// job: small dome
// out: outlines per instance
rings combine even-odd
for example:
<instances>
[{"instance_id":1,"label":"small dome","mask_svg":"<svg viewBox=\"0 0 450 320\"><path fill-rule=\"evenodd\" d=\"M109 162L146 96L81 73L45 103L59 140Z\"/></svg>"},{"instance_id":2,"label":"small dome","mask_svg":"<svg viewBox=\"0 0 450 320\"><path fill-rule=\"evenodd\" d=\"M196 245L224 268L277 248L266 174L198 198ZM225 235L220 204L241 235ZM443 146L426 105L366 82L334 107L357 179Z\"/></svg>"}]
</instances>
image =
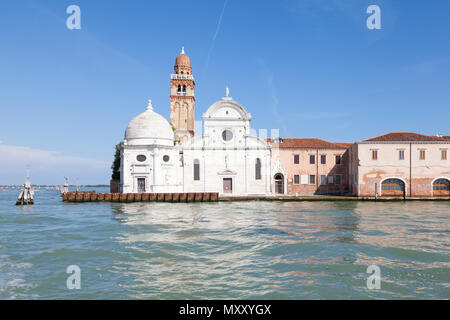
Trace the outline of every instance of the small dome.
<instances>
[{"instance_id":1,"label":"small dome","mask_svg":"<svg viewBox=\"0 0 450 320\"><path fill-rule=\"evenodd\" d=\"M184 47L183 46L181 52L176 58L175 65L175 69L177 69L177 67L184 67L191 68L190 58L186 55L184 51Z\"/></svg>"},{"instance_id":2,"label":"small dome","mask_svg":"<svg viewBox=\"0 0 450 320\"><path fill-rule=\"evenodd\" d=\"M150 100L149 105L146 111L140 114L130 121L125 132L125 140L128 145L157 145L174 146L174 134L171 126L165 118L158 113L154 112Z\"/></svg>"},{"instance_id":3,"label":"small dome","mask_svg":"<svg viewBox=\"0 0 450 320\"><path fill-rule=\"evenodd\" d=\"M175 66L185 66L189 67L191 66L190 59L186 54L182 53L176 57L176 58Z\"/></svg>"}]
</instances>

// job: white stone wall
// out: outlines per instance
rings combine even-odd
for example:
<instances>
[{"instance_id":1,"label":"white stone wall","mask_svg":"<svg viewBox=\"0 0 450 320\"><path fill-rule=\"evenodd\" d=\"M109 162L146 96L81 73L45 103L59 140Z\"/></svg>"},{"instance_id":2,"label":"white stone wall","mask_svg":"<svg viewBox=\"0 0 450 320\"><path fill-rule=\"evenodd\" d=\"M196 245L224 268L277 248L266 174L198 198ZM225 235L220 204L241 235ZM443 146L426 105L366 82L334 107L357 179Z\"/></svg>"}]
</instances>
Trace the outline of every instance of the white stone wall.
<instances>
[{"instance_id":1,"label":"white stone wall","mask_svg":"<svg viewBox=\"0 0 450 320\"><path fill-rule=\"evenodd\" d=\"M182 172L180 167L179 150L178 148L146 146L130 146L124 145L122 153L121 193L138 193L137 178L145 178L146 184L146 188L145 192L152 192L169 193L182 191ZM146 159L143 163L137 160L137 155L144 155ZM162 159L166 154L170 159L166 162Z\"/></svg>"}]
</instances>

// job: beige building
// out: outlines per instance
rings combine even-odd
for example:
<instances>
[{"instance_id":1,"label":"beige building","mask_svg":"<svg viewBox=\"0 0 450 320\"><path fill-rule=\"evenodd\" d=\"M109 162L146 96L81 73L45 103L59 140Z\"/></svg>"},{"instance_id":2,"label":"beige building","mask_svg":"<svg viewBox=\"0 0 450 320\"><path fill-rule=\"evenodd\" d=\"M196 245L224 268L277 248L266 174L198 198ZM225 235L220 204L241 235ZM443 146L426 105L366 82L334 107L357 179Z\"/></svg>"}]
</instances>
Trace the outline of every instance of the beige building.
<instances>
[{"instance_id":1,"label":"beige building","mask_svg":"<svg viewBox=\"0 0 450 320\"><path fill-rule=\"evenodd\" d=\"M274 194L301 195L323 195L327 194L338 195L348 194L348 165L349 165L347 148L352 144L346 143L335 143L313 138L279 138L270 140L272 147L272 189Z\"/></svg>"},{"instance_id":2,"label":"beige building","mask_svg":"<svg viewBox=\"0 0 450 320\"><path fill-rule=\"evenodd\" d=\"M450 196L450 159L448 154L450 147L450 138L440 136L428 136L415 133L400 132L387 134L354 143L349 150L350 163L349 170L350 192L355 195L372 197L376 196L429 197Z\"/></svg>"}]
</instances>

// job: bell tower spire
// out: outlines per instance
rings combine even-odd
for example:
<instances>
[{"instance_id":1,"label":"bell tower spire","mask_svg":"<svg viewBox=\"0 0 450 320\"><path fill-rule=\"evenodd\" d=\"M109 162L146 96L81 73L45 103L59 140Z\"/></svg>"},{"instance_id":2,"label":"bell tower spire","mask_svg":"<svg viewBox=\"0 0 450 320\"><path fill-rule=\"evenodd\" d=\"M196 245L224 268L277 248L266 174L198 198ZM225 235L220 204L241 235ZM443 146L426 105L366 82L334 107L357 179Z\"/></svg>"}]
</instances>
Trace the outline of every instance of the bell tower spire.
<instances>
[{"instance_id":1,"label":"bell tower spire","mask_svg":"<svg viewBox=\"0 0 450 320\"><path fill-rule=\"evenodd\" d=\"M176 58L173 74L171 74L171 85L170 100L171 106L170 119L171 123L175 129L177 135L181 142L184 142L194 136L194 125L195 97L194 93L195 83L192 73L192 69L189 57L185 53L184 46L182 46L181 53Z\"/></svg>"}]
</instances>

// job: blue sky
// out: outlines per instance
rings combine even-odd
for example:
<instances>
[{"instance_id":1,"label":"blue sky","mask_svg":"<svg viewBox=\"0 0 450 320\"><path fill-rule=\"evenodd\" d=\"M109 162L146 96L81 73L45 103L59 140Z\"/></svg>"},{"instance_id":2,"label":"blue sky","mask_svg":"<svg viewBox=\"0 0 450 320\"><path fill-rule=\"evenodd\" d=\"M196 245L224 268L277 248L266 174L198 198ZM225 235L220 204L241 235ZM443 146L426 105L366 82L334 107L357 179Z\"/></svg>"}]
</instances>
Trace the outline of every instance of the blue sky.
<instances>
[{"instance_id":1,"label":"blue sky","mask_svg":"<svg viewBox=\"0 0 450 320\"><path fill-rule=\"evenodd\" d=\"M196 82L196 119L200 119L210 104L224 96L226 86L230 87L231 96L246 107L253 117L252 128L279 129L283 137L316 137L332 141L352 142L392 131L412 131L433 135L439 132L450 135L450 2L445 0L423 1L335 0L229 1L106 1L21 0L1 2L0 11L0 184L23 183L26 163L30 165L33 183L63 183L64 175L83 184L108 182L114 147L122 138L127 124L134 116L145 110L149 97L153 100L154 110L169 118L169 76L182 45L190 57ZM81 30L67 30L66 25L66 9L71 3L81 7ZM372 4L380 5L382 30L370 30L366 28L367 7Z\"/></svg>"}]
</instances>

